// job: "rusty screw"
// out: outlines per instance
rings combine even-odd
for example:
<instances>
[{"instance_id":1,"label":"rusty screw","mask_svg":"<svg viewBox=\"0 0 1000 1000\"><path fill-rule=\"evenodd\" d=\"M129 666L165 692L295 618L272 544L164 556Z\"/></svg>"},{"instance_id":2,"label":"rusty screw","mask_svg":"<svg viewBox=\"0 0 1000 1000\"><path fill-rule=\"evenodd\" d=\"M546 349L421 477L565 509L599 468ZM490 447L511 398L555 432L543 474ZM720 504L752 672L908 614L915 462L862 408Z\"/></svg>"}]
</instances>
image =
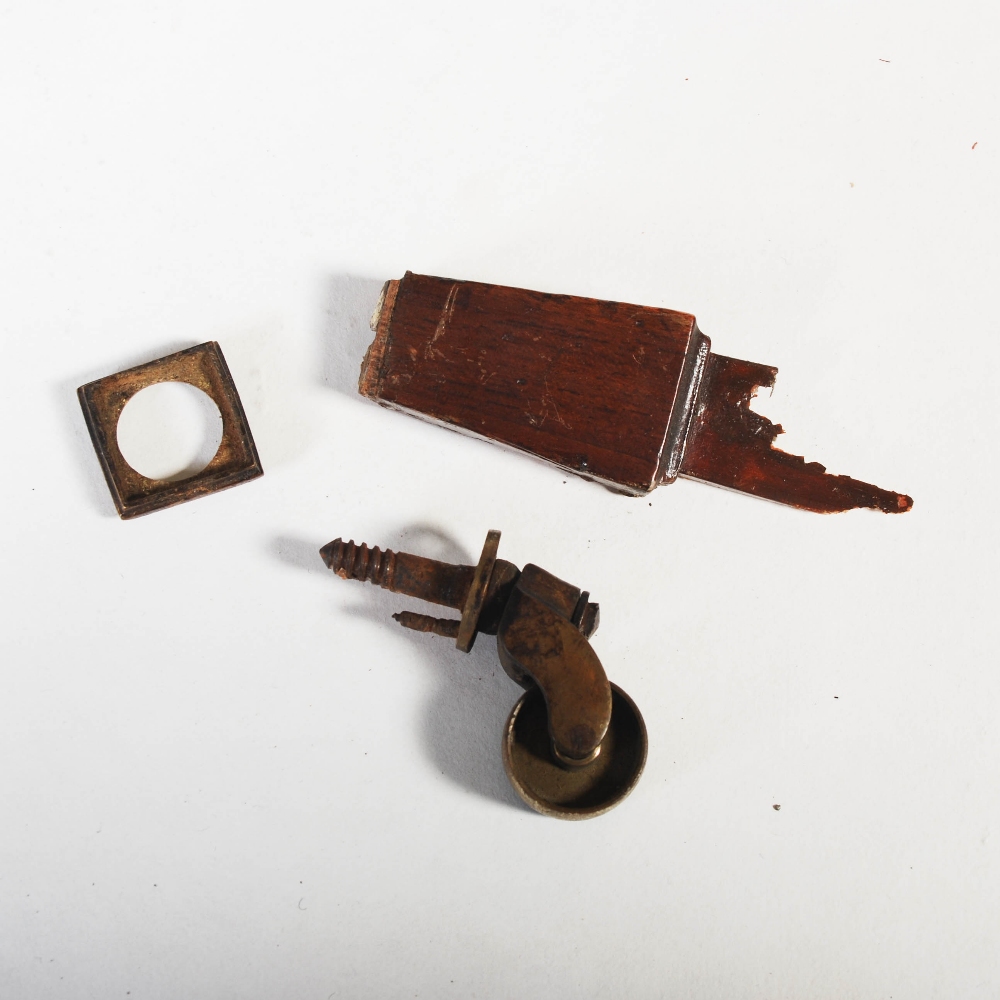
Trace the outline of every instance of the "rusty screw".
<instances>
[{"instance_id":1,"label":"rusty screw","mask_svg":"<svg viewBox=\"0 0 1000 1000\"><path fill-rule=\"evenodd\" d=\"M390 582L394 576L396 554L387 548L384 552L377 546L371 548L365 543L356 545L353 539L346 543L339 538L322 547L320 551L326 565L342 579L354 579L362 582L367 581L390 590L394 589Z\"/></svg>"}]
</instances>

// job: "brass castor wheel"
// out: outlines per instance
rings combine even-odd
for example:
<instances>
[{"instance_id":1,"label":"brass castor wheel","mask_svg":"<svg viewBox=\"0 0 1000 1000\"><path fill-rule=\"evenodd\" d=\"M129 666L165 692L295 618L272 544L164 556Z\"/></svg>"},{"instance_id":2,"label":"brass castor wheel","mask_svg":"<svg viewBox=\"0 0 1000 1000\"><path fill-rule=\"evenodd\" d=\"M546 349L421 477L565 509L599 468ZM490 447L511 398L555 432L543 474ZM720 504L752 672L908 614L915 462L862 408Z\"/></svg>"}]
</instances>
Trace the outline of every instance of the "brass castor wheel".
<instances>
[{"instance_id":1,"label":"brass castor wheel","mask_svg":"<svg viewBox=\"0 0 1000 1000\"><path fill-rule=\"evenodd\" d=\"M510 782L527 805L545 815L572 820L589 818L603 814L619 803L632 791L644 768L647 752L647 735L643 719L631 698L615 684L611 684L612 700L611 720L597 755L589 764L571 768L558 761L552 749L548 726L548 715L541 690L535 687L524 693L511 712L505 728L502 745L503 764Z\"/></svg>"},{"instance_id":2,"label":"brass castor wheel","mask_svg":"<svg viewBox=\"0 0 1000 1000\"><path fill-rule=\"evenodd\" d=\"M589 639L599 625L599 607L588 594L530 563L522 569L497 557L500 531L489 531L479 562L474 566L459 566L337 539L319 550L327 566L343 578L360 580L460 611L462 619L443 619L405 611L392 616L406 627L455 639L457 648L468 654L479 633L496 635L498 655L506 674L527 690L510 713L501 750L507 776L524 802L542 814L567 819L591 818L609 810L627 796L639 779L646 760L647 738L644 722L634 703L620 688L610 683Z\"/></svg>"}]
</instances>

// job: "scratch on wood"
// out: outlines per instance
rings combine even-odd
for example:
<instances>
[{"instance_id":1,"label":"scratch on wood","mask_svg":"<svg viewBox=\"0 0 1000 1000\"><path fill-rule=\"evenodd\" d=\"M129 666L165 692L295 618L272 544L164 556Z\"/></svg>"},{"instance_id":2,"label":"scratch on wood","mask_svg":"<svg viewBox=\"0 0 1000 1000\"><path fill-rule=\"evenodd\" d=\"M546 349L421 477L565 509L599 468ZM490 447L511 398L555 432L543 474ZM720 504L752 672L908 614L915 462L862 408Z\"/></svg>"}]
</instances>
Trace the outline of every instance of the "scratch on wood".
<instances>
[{"instance_id":1,"label":"scratch on wood","mask_svg":"<svg viewBox=\"0 0 1000 1000\"><path fill-rule=\"evenodd\" d=\"M448 322L454 313L455 300L460 283L453 283L449 291L434 333L425 350L425 358L431 360L435 356L444 359L444 354L433 345L445 334Z\"/></svg>"},{"instance_id":2,"label":"scratch on wood","mask_svg":"<svg viewBox=\"0 0 1000 1000\"><path fill-rule=\"evenodd\" d=\"M556 422L566 429L572 429L571 425L564 420L560 413L549 386L548 378L546 377L542 379L546 390L542 398L542 409L541 418L538 426L543 426L548 416L553 416ZM548 413L551 406L552 414Z\"/></svg>"}]
</instances>

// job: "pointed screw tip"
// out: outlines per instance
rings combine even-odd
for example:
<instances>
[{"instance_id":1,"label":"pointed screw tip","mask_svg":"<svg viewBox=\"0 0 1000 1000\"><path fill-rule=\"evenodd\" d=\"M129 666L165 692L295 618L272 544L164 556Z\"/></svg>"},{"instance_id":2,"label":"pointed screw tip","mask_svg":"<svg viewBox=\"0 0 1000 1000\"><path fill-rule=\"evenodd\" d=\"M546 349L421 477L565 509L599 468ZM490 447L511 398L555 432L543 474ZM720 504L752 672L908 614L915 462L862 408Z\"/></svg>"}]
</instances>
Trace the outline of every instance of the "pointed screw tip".
<instances>
[{"instance_id":1,"label":"pointed screw tip","mask_svg":"<svg viewBox=\"0 0 1000 1000\"><path fill-rule=\"evenodd\" d=\"M342 545L342 538L338 538L328 543L319 550L321 557L328 568L333 570L333 564L335 553L339 550Z\"/></svg>"}]
</instances>

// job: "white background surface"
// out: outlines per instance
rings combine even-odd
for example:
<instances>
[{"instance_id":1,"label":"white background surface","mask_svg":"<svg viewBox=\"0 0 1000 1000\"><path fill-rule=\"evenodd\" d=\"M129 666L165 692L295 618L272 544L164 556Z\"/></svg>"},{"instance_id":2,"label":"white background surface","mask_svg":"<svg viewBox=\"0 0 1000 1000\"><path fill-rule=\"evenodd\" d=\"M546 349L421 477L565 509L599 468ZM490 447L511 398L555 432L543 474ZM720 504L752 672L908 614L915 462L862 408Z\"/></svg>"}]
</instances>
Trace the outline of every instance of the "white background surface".
<instances>
[{"instance_id":1,"label":"white background surface","mask_svg":"<svg viewBox=\"0 0 1000 1000\"><path fill-rule=\"evenodd\" d=\"M12 998L531 997L850 998L995 997L1000 991L1000 701L995 628L998 195L998 14L994 3L698 4L6 4L0 16L0 320L3 332L3 643L0 734L0 994ZM524 457L376 408L354 390L380 283L407 270L691 310L719 352L779 367L777 390L759 408L786 426L785 449L915 498L911 514L813 515L683 481L641 500L622 498ZM501 770L499 732L517 694L486 639L466 658L441 638L404 632L388 616L415 603L329 574L316 551L334 536L473 561L490 526L503 529L502 557L538 563L601 601L598 655L643 711L651 737L647 771L631 798L603 819L574 824L540 818L518 804ZM74 396L78 384L212 338L223 344L267 472L256 482L128 523L117 519Z\"/></svg>"}]
</instances>

